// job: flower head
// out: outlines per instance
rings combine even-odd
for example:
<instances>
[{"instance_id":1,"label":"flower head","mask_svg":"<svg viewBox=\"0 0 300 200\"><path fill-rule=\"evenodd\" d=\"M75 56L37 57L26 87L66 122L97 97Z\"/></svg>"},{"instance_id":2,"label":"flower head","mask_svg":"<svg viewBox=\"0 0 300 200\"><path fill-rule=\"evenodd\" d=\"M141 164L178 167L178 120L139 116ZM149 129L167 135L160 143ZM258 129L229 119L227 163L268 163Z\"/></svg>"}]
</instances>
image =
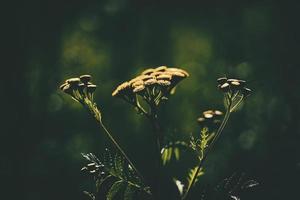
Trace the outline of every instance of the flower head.
<instances>
[{"instance_id":1,"label":"flower head","mask_svg":"<svg viewBox=\"0 0 300 200\"><path fill-rule=\"evenodd\" d=\"M92 100L93 96L93 94L95 91L97 87L97 86L91 83L91 75L82 75L78 78L77 77L73 78L70 78L65 81L59 88L65 93L71 96L77 101L81 103L84 103L84 99L86 98Z\"/></svg>"},{"instance_id":2,"label":"flower head","mask_svg":"<svg viewBox=\"0 0 300 200\"><path fill-rule=\"evenodd\" d=\"M245 97L250 95L251 91L250 89L246 87L246 82L245 80L237 79L232 79L234 78L227 79L226 77L222 77L217 79L218 84L218 88L223 92L225 93L229 93L231 96L238 95L242 95Z\"/></svg>"},{"instance_id":3,"label":"flower head","mask_svg":"<svg viewBox=\"0 0 300 200\"><path fill-rule=\"evenodd\" d=\"M149 105L152 104L158 105L163 99L167 99L170 94L171 90L182 80L190 75L184 70L177 68L169 68L166 66L160 66L156 68L150 68L145 70L139 75L131 80L128 81L121 84L113 91L112 96L116 96L124 99L131 104L136 105L137 101L137 95L141 96Z\"/></svg>"},{"instance_id":4,"label":"flower head","mask_svg":"<svg viewBox=\"0 0 300 200\"><path fill-rule=\"evenodd\" d=\"M221 121L220 119L223 114L224 113L218 110L206 110L208 111L204 111L201 116L197 119L197 121L199 124L200 125L208 127L214 127L220 123Z\"/></svg>"}]
</instances>

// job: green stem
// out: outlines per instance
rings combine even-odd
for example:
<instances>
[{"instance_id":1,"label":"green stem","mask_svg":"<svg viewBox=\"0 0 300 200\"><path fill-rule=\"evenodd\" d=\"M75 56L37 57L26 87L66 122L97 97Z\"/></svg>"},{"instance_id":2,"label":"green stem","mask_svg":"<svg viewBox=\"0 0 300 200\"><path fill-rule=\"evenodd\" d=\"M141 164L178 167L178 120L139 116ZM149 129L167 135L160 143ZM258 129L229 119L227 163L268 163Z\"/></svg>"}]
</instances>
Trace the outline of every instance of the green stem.
<instances>
[{"instance_id":1,"label":"green stem","mask_svg":"<svg viewBox=\"0 0 300 200\"><path fill-rule=\"evenodd\" d=\"M137 169L133 163L131 161L124 151L116 141L110 133L102 122L102 120L99 121L99 122L101 126L105 132L106 134L118 150L127 161L137 174L141 179L142 180L144 180L143 176L141 174Z\"/></svg>"},{"instance_id":2,"label":"green stem","mask_svg":"<svg viewBox=\"0 0 300 200\"><path fill-rule=\"evenodd\" d=\"M236 104L230 109L230 113L234 111L240 104L243 100L244 98L244 96L242 96Z\"/></svg>"},{"instance_id":3,"label":"green stem","mask_svg":"<svg viewBox=\"0 0 300 200\"><path fill-rule=\"evenodd\" d=\"M229 101L229 105L228 106L223 120L221 124L218 129L216 134L212 141L208 147L208 148L203 157L200 161L197 168L195 175L193 176L191 184L189 185L187 190L185 194L182 198L182 200L186 199L188 195L190 190L194 184L196 180L198 174L201 168L209 153L213 147L215 143L220 136L224 128L228 121L230 115L231 107L231 101Z\"/></svg>"}]
</instances>

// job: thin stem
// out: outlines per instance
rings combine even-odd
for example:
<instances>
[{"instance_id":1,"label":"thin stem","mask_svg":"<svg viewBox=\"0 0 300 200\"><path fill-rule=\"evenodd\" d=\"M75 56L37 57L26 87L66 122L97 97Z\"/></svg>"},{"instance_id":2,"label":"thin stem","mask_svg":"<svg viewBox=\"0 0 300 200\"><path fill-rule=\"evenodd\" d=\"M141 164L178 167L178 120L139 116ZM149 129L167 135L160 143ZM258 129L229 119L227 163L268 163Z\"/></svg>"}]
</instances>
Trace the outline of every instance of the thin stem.
<instances>
[{"instance_id":1,"label":"thin stem","mask_svg":"<svg viewBox=\"0 0 300 200\"><path fill-rule=\"evenodd\" d=\"M230 110L230 112L233 112L240 104L243 100L244 98L244 96L242 96L239 100Z\"/></svg>"},{"instance_id":2,"label":"thin stem","mask_svg":"<svg viewBox=\"0 0 300 200\"><path fill-rule=\"evenodd\" d=\"M117 149L122 155L130 165L136 173L141 179L143 182L144 180L144 179L140 172L139 172L135 166L131 161L124 151L121 147L113 137L109 131L107 129L103 123L101 118L101 114L98 109L96 105L97 104L87 104L87 101L86 103L82 103L83 106L88 109L95 119L100 125L101 126L108 137L115 146Z\"/></svg>"},{"instance_id":3,"label":"thin stem","mask_svg":"<svg viewBox=\"0 0 300 200\"><path fill-rule=\"evenodd\" d=\"M101 119L99 122L101 126L105 132L106 134L118 150L127 161L137 174L142 180L144 180L143 176L141 174L137 169L133 163L131 161L124 151L116 141L110 133L102 122Z\"/></svg>"},{"instance_id":4,"label":"thin stem","mask_svg":"<svg viewBox=\"0 0 300 200\"><path fill-rule=\"evenodd\" d=\"M194 184L196 180L198 174L200 170L203 165L204 161L206 160L207 156L213 147L215 143L221 134L224 128L228 121L230 115L231 105L231 100L229 100L229 104L226 111L225 115L221 124L218 129L216 134L212 141L208 147L208 148L203 157L200 161L197 168L195 175L193 177L191 184L189 185L187 190L185 194L182 198L182 200L186 199L188 195L190 190Z\"/></svg>"}]
</instances>

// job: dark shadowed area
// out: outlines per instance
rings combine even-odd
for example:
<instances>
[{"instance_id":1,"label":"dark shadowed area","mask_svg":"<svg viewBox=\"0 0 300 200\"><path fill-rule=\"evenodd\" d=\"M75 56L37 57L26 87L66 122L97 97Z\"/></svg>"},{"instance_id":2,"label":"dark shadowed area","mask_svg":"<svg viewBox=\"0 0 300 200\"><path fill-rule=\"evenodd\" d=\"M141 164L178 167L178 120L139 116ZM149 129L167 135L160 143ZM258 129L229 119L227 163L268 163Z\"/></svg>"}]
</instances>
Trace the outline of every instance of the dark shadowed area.
<instances>
[{"instance_id":1,"label":"dark shadowed area","mask_svg":"<svg viewBox=\"0 0 300 200\"><path fill-rule=\"evenodd\" d=\"M217 89L216 79L221 76L235 77L247 80L253 93L237 113L233 114L223 134L205 165L207 171L203 181L212 186L235 172L243 172L261 184L241 200L265 200L300 199L299 191L300 179L300 143L299 36L299 3L277 3L273 1L254 1L247 3L240 1L185 1L131 0L75 1L44 1L30 0L8 5L3 18L5 22L2 27L4 33L2 45L7 55L2 62L3 89L2 98L2 114L1 177L3 184L1 188L1 199L46 200L79 200L88 199L81 191L91 188L91 180L79 172L85 162L80 153L93 152L100 157L104 149L111 145L103 133L84 109L60 91L58 87L65 79L83 74L91 74L98 87L95 97L103 115L103 121L144 174L149 178L155 174L152 167L153 144L150 125L144 117L137 114L133 108L118 98L114 98L110 95L117 85L132 78L148 67L164 65L183 68L190 73L190 77L182 82L168 102L160 111L160 116L169 139L188 138L190 133L196 133L200 131L196 121L203 110L216 109L224 110L222 93ZM197 195L201 188L195 188L193 199L201 199ZM170 168L170 173L177 173L177 169Z\"/></svg>"}]
</instances>

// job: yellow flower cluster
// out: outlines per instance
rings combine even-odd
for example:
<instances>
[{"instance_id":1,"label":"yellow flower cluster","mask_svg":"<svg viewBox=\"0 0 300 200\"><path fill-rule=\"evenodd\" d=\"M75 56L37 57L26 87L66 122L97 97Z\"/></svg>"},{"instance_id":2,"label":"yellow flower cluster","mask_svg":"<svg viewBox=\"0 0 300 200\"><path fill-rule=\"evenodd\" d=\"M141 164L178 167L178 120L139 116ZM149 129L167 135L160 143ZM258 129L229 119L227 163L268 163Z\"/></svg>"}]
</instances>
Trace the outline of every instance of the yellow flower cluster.
<instances>
[{"instance_id":1,"label":"yellow flower cluster","mask_svg":"<svg viewBox=\"0 0 300 200\"><path fill-rule=\"evenodd\" d=\"M161 67L147 69L141 73L141 74L129 81L127 81L121 84L113 91L112 96L120 96L118 97L129 96L135 94L135 93L140 94L142 93L148 88L158 87L166 91L169 91L177 85L180 81L189 76L189 74L184 70L176 68L169 68L165 66L159 66Z\"/></svg>"}]
</instances>

